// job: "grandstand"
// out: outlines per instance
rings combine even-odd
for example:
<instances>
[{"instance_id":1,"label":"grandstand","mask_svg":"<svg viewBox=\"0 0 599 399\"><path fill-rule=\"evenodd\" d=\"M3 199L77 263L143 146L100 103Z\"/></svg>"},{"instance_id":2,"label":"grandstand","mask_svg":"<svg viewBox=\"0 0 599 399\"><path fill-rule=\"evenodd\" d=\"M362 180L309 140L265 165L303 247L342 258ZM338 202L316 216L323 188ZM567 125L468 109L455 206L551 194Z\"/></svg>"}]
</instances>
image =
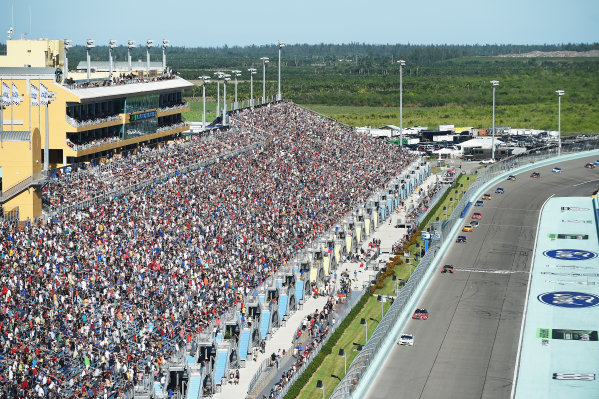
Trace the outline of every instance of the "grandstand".
<instances>
[{"instance_id":1,"label":"grandstand","mask_svg":"<svg viewBox=\"0 0 599 399\"><path fill-rule=\"evenodd\" d=\"M189 397L217 392L228 374L227 370L241 367L253 349L292 312L298 309L308 292L324 285L327 275L366 238L366 220L376 227L398 204L409 180L393 179L408 168L421 169L417 160L397 147L358 135L354 131L286 102L234 113L230 132L179 140L112 160L106 164L57 172L43 194L49 218L20 225L9 221L0 221L0 282L5 310L0 328L2 337L0 372L6 383L2 388L10 397L30 397L42 392L49 397L153 395L187 387Z\"/></svg>"}]
</instances>

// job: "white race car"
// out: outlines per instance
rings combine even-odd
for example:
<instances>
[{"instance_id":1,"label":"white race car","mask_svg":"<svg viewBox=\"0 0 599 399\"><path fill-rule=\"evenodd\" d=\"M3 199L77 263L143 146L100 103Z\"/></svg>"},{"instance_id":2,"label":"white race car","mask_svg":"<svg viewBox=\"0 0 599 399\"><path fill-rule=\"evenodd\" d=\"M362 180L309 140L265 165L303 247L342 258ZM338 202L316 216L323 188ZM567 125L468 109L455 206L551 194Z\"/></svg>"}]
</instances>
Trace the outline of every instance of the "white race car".
<instances>
[{"instance_id":1,"label":"white race car","mask_svg":"<svg viewBox=\"0 0 599 399\"><path fill-rule=\"evenodd\" d=\"M399 345L404 345L413 346L414 344L414 338L412 334L402 334L399 339L398 344Z\"/></svg>"}]
</instances>

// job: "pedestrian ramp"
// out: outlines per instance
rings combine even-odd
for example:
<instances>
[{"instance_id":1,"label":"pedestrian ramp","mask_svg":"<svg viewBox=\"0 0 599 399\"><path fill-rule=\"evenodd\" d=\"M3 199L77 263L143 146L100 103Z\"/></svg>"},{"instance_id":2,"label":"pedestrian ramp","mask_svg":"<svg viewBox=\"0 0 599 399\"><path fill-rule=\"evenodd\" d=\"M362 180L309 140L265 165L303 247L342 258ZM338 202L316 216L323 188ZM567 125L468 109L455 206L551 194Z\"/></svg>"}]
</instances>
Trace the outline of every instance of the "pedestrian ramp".
<instances>
[{"instance_id":1,"label":"pedestrian ramp","mask_svg":"<svg viewBox=\"0 0 599 399\"><path fill-rule=\"evenodd\" d=\"M187 394L187 399L196 399L201 398L202 376L201 374L193 374L190 376Z\"/></svg>"},{"instance_id":2,"label":"pedestrian ramp","mask_svg":"<svg viewBox=\"0 0 599 399\"><path fill-rule=\"evenodd\" d=\"M260 334L262 339L266 339L268 333L270 320L270 311L267 310L262 313L260 324Z\"/></svg>"},{"instance_id":3,"label":"pedestrian ramp","mask_svg":"<svg viewBox=\"0 0 599 399\"><path fill-rule=\"evenodd\" d=\"M216 359L214 375L215 383L220 385L221 380L225 375L227 364L228 350L218 350Z\"/></svg>"},{"instance_id":4,"label":"pedestrian ramp","mask_svg":"<svg viewBox=\"0 0 599 399\"><path fill-rule=\"evenodd\" d=\"M153 385L154 397L160 398L163 394L162 385L160 382L156 381L154 381Z\"/></svg>"},{"instance_id":5,"label":"pedestrian ramp","mask_svg":"<svg viewBox=\"0 0 599 399\"><path fill-rule=\"evenodd\" d=\"M282 321L284 316L287 312L288 302L288 295L285 294L280 296L279 303L279 320L281 320Z\"/></svg>"},{"instance_id":6,"label":"pedestrian ramp","mask_svg":"<svg viewBox=\"0 0 599 399\"><path fill-rule=\"evenodd\" d=\"M298 302L302 300L303 300L304 286L304 281L301 280L296 282L296 287L295 285L296 293L296 299Z\"/></svg>"},{"instance_id":7,"label":"pedestrian ramp","mask_svg":"<svg viewBox=\"0 0 599 399\"><path fill-rule=\"evenodd\" d=\"M249 345L251 333L250 329L243 329L241 332L240 336L239 347L239 357L241 361L246 361L248 352L249 350Z\"/></svg>"}]
</instances>

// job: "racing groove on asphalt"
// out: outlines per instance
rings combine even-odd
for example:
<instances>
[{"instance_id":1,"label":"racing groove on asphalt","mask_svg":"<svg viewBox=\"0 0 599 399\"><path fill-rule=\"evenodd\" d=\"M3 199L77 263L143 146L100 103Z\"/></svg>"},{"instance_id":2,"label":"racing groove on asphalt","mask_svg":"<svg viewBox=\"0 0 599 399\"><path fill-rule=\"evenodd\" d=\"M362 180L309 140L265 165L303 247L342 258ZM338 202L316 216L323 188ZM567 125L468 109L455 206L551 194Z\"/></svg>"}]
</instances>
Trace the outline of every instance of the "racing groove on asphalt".
<instances>
[{"instance_id":1,"label":"racing groove on asphalt","mask_svg":"<svg viewBox=\"0 0 599 399\"><path fill-rule=\"evenodd\" d=\"M483 208L473 206L463 224L468 223L473 212L481 212L483 216L479 227L470 233L458 233L469 237L466 244L453 243L438 267L452 263L456 269L455 274L442 274L437 271L416 307L429 309L429 320L409 320L402 331L414 334L414 347L394 346L370 388L367 398L418 398L427 399L450 398L462 399L477 398L509 398L511 389L527 286L540 208L550 196L586 196L599 187L599 167L585 170L584 163L595 161L596 157L565 162L554 165L564 168L561 174L551 173L553 165L535 169L542 174L540 179L529 178L531 171L520 174L515 182L503 181L489 189L492 199L484 202ZM494 193L496 187L504 187L504 195Z\"/></svg>"}]
</instances>

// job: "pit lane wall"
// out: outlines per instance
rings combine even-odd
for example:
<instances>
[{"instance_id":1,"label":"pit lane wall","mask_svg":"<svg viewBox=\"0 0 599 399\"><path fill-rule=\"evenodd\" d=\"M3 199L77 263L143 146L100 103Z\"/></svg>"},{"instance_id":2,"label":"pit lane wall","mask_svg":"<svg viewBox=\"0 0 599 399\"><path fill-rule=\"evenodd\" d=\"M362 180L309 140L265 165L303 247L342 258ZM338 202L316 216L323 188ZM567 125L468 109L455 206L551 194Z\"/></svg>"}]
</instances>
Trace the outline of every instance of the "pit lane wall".
<instances>
[{"instance_id":1,"label":"pit lane wall","mask_svg":"<svg viewBox=\"0 0 599 399\"><path fill-rule=\"evenodd\" d=\"M404 326L410 315L410 311L420 299L440 261L452 243L459 229L462 218L462 212L469 202L474 202L490 187L505 179L511 174L516 175L540 167L560 162L591 156L599 156L599 139L593 139L586 147L587 151L578 151L579 146L563 147L561 156L557 156L556 149L552 148L506 159L482 170L454 210L450 218L443 223L441 234L442 240L431 246L385 316L378 325L368 343L350 365L346 375L337 386L331 397L335 399L364 397ZM568 149L575 152L567 153Z\"/></svg>"}]
</instances>

